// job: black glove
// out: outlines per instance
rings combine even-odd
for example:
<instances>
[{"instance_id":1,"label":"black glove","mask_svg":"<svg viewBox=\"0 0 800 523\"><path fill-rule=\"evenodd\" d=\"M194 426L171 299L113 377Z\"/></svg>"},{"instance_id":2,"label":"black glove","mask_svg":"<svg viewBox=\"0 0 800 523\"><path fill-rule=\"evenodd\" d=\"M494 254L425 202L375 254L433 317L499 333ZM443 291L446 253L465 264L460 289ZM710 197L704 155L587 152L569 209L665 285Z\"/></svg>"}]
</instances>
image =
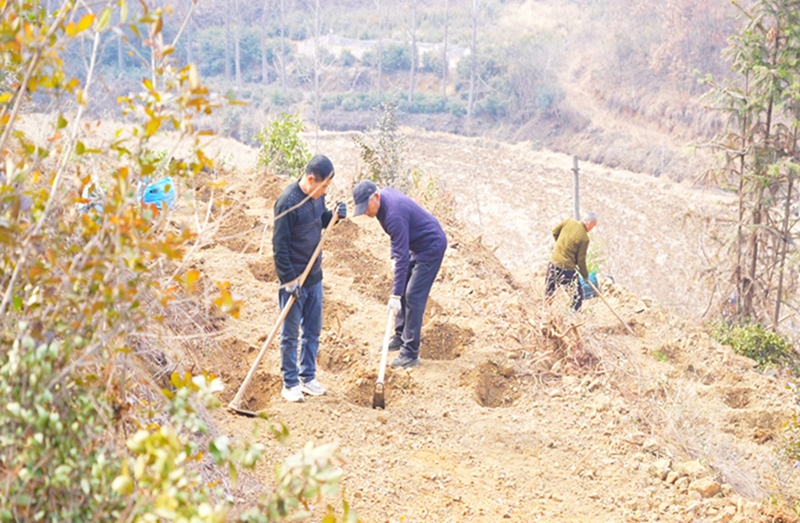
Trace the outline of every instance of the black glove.
<instances>
[{"instance_id":1,"label":"black glove","mask_svg":"<svg viewBox=\"0 0 800 523\"><path fill-rule=\"evenodd\" d=\"M346 218L347 212L346 204L340 201L335 204L336 211L338 215L338 220L342 220Z\"/></svg>"},{"instance_id":2,"label":"black glove","mask_svg":"<svg viewBox=\"0 0 800 523\"><path fill-rule=\"evenodd\" d=\"M298 282L294 281L294 282L290 283L285 286L285 290L290 296L294 296L296 300L299 300L301 296L301 288Z\"/></svg>"}]
</instances>

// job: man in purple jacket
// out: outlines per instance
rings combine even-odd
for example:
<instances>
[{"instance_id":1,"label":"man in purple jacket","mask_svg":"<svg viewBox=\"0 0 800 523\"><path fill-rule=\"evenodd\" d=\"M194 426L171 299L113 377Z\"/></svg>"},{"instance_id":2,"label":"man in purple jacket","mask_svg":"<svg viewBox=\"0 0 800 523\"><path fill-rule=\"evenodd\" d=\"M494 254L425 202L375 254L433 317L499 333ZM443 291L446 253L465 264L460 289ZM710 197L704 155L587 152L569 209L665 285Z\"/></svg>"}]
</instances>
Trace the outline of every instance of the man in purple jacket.
<instances>
[{"instance_id":1,"label":"man in purple jacket","mask_svg":"<svg viewBox=\"0 0 800 523\"><path fill-rule=\"evenodd\" d=\"M404 194L391 188L378 189L372 181L363 180L354 187L353 194L355 206L354 217L363 214L369 217L376 217L384 230L391 237L391 255L394 262L394 275L393 292L388 302L388 308L396 312L395 335L390 345L390 350L400 350L399 355L390 363L394 367L410 368L419 364L419 350L422 321L429 293L441 265L447 245L446 236L437 219Z\"/></svg>"}]
</instances>

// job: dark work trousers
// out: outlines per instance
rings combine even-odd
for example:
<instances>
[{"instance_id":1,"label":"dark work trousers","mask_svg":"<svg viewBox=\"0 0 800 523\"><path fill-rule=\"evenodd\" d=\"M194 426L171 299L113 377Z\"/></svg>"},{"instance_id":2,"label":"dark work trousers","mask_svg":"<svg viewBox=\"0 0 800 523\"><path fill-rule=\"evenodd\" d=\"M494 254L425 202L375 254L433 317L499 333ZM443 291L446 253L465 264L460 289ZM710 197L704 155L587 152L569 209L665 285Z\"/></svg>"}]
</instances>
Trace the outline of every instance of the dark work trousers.
<instances>
[{"instance_id":1,"label":"dark work trousers","mask_svg":"<svg viewBox=\"0 0 800 523\"><path fill-rule=\"evenodd\" d=\"M396 333L400 335L403 343L400 350L403 355L415 358L419 356L422 322L429 294L442 262L443 256L433 260L419 260L409 261L408 276L404 294L401 298L401 312L396 316L395 327Z\"/></svg>"},{"instance_id":2,"label":"dark work trousers","mask_svg":"<svg viewBox=\"0 0 800 523\"><path fill-rule=\"evenodd\" d=\"M553 295L558 287L562 286L570 288L573 292L572 308L576 311L580 309L584 298L584 294L582 286L577 278L578 274L576 270L565 270L549 262L547 271L546 284L546 295L549 297Z\"/></svg>"}]
</instances>

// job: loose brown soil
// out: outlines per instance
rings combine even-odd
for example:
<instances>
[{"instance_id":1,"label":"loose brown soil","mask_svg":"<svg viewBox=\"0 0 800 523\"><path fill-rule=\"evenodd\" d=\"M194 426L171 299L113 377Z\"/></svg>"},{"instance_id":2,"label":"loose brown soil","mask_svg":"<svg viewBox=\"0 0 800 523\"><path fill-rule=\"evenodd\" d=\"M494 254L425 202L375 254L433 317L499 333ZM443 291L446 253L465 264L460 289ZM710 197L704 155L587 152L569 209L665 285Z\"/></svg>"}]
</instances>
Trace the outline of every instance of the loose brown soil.
<instances>
[{"instance_id":1,"label":"loose brown soil","mask_svg":"<svg viewBox=\"0 0 800 523\"><path fill-rule=\"evenodd\" d=\"M573 314L564 295L547 306L543 298L543 273L552 241L548 230L571 212L570 158L525 147L416 131L408 134L408 162L441 181L446 192L415 194L443 223L450 245L431 295L422 333L422 365L409 370L386 369L386 411L371 409L392 282L388 238L375 220L364 217L346 220L333 230L324 251L324 323L316 374L329 393L294 405L281 400L280 360L277 339L270 344L242 405L289 427L290 441L283 446L271 437L265 423L220 410L212 412L214 430L240 440L266 444L266 459L249 478L250 483L234 492L237 506L246 506L260 493L274 488L274 465L309 442L338 442L343 463L342 491L364 522L629 521L711 522L794 521L787 511L762 501L800 499L799 470L782 457L783 428L798 406L783 374L760 372L752 361L711 340L693 313L706 308L706 297L693 275L703 262L699 247L700 229L686 216L724 217L723 196L696 191L674 183L584 164L583 205L600 213L600 224L591 239L605 257L602 289L610 305L637 334L633 338L599 299L587 300L581 313ZM205 339L175 347L172 359L183 366L219 374L228 386L221 399L230 402L278 318L277 283L271 257L271 220L274 201L289 181L272 177L255 168L255 151L235 142L220 140L211 144L235 158L221 175L227 183L221 194L230 204L211 213L218 240L191 252L186 265L201 271L204 292L194 298L197 310L210 312L215 282L226 282L243 305L240 316L200 327ZM317 148L332 158L338 173L328 201L348 200L358 156L348 134L321 133ZM719 483L720 493L704 499L695 479ZM339 499L325 499L311 507L314 522L321 519L326 503L341 507ZM212 195L206 190L194 200L201 203Z\"/></svg>"}]
</instances>

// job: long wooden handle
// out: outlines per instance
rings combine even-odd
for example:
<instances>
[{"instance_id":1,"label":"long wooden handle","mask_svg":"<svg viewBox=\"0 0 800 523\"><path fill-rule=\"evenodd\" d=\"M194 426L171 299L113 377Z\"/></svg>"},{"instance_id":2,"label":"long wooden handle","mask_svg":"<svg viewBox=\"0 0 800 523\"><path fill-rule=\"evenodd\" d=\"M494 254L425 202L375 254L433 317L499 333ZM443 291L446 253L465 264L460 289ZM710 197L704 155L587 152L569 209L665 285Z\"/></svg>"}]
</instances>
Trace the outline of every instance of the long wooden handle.
<instances>
[{"instance_id":1,"label":"long wooden handle","mask_svg":"<svg viewBox=\"0 0 800 523\"><path fill-rule=\"evenodd\" d=\"M231 408L238 407L244 392L252 379L270 343L275 336L289 312L295 301L295 297L292 294L287 302L272 330L266 340L263 344L257 357L250 369L246 377L229 406ZM329 232L338 220L338 213L334 211L333 216L328 226L322 235L320 240L305 269L298 279L298 284L301 288L311 270L322 249L323 244Z\"/></svg>"},{"instance_id":2,"label":"long wooden handle","mask_svg":"<svg viewBox=\"0 0 800 523\"><path fill-rule=\"evenodd\" d=\"M635 332L627 325L617 313L612 306L608 303L594 284L588 279L583 281L586 281L594 291L601 299L609 309L622 324L633 337L637 337Z\"/></svg>"},{"instance_id":3,"label":"long wooden handle","mask_svg":"<svg viewBox=\"0 0 800 523\"><path fill-rule=\"evenodd\" d=\"M377 383L382 384L384 381L385 369L388 357L388 348L390 341L391 333L394 327L394 323L396 312L390 308L382 349L381 358Z\"/></svg>"}]
</instances>

